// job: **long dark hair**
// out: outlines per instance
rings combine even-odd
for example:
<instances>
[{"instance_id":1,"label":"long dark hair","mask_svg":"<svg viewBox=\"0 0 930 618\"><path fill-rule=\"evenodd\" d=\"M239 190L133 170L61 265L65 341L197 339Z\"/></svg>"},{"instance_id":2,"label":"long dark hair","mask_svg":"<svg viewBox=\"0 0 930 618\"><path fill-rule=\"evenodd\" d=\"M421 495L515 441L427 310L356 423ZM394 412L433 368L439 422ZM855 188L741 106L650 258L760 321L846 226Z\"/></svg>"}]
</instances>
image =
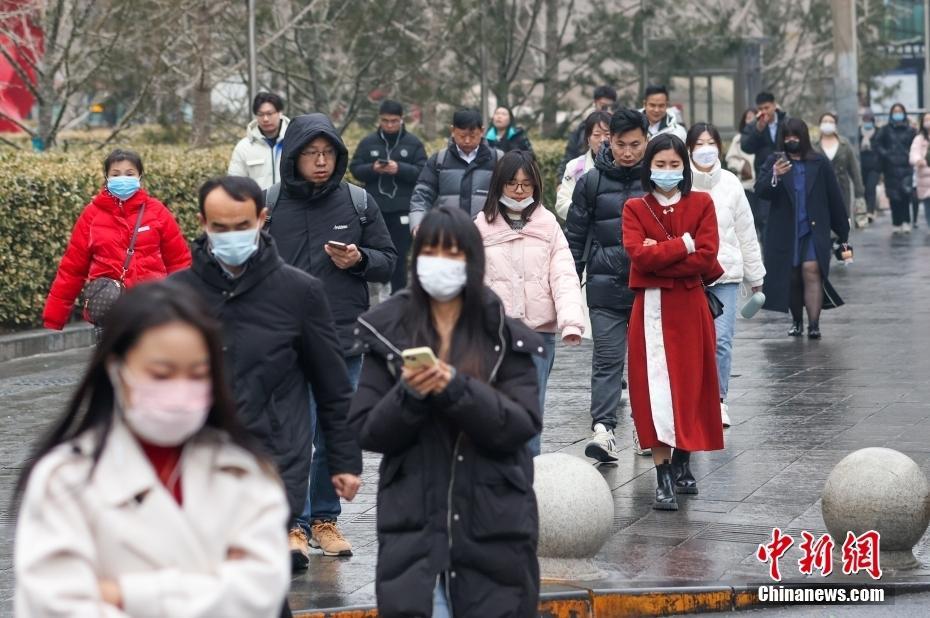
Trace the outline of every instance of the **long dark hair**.
<instances>
[{"instance_id":1,"label":"long dark hair","mask_svg":"<svg viewBox=\"0 0 930 618\"><path fill-rule=\"evenodd\" d=\"M690 193L692 185L692 175L688 150L680 138L670 133L664 133L656 136L649 141L642 161L641 174L641 184L648 191L653 191L656 187L651 178L651 162L658 153L667 150L673 150L681 158L683 166L683 180L677 185L683 197Z\"/></svg>"},{"instance_id":2,"label":"long dark hair","mask_svg":"<svg viewBox=\"0 0 930 618\"><path fill-rule=\"evenodd\" d=\"M704 122L694 123L687 133L685 142L688 150L693 152L697 141L704 132L708 132L714 141L718 151L719 155L722 155L722 142L720 134L717 128L712 124Z\"/></svg>"},{"instance_id":3,"label":"long dark hair","mask_svg":"<svg viewBox=\"0 0 930 618\"><path fill-rule=\"evenodd\" d=\"M37 444L25 464L14 493L15 503L20 499L36 463L56 447L88 431L95 432L94 465L99 460L112 426L116 408L114 388L108 373L108 365L115 359L123 359L146 331L173 322L181 322L194 328L203 336L209 352L213 402L206 421L206 426L222 430L230 437L233 443L251 452L267 467L264 458L258 455L249 436L237 420L235 405L225 377L220 326L210 315L208 308L196 293L184 285L168 280L136 286L120 298L106 317L102 338L98 344L81 380L64 413Z\"/></svg>"},{"instance_id":4,"label":"long dark hair","mask_svg":"<svg viewBox=\"0 0 930 618\"><path fill-rule=\"evenodd\" d=\"M515 178L517 171L522 170L530 178L534 185L533 196L535 201L521 213L521 219L525 222L529 220L531 215L540 205L543 192L541 176L533 155L530 151L512 150L503 155L496 166L490 181L487 198L483 211L484 217L488 223L493 222L499 214L503 214L505 208L500 202L504 189L505 184Z\"/></svg>"},{"instance_id":5,"label":"long dark hair","mask_svg":"<svg viewBox=\"0 0 930 618\"><path fill-rule=\"evenodd\" d=\"M930 117L930 112L923 112L920 117L920 123L918 129L921 134L926 139L930 139L930 133L924 125L924 121L929 115Z\"/></svg>"},{"instance_id":6,"label":"long dark hair","mask_svg":"<svg viewBox=\"0 0 930 618\"><path fill-rule=\"evenodd\" d=\"M778 141L777 149L781 151L785 151L785 138L791 136L799 138L801 159L808 159L812 158L813 150L810 138L809 128L805 122L799 118L791 117L786 120Z\"/></svg>"},{"instance_id":7,"label":"long dark hair","mask_svg":"<svg viewBox=\"0 0 930 618\"><path fill-rule=\"evenodd\" d=\"M482 239L475 224L462 209L445 206L440 206L431 210L422 221L415 236L411 254L412 266L409 286L412 296L408 317L413 327L414 341L419 345L428 345L438 351L439 337L433 323L431 311L431 298L421 286L417 274L417 259L425 247L439 246L445 249L456 248L464 254L466 261L467 281L462 294L463 306L452 335L450 360L456 368L473 377L484 380L483 345L485 328L484 297L486 293L484 284L485 266L485 257Z\"/></svg>"}]
</instances>

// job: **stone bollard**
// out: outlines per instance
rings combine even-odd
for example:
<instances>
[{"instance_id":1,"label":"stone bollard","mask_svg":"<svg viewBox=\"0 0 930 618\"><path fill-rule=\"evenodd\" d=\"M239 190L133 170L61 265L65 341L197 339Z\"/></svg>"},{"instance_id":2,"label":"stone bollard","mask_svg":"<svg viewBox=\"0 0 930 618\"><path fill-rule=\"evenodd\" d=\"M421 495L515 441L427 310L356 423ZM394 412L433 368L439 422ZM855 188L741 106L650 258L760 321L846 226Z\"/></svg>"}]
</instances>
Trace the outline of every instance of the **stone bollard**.
<instances>
[{"instance_id":1,"label":"stone bollard","mask_svg":"<svg viewBox=\"0 0 930 618\"><path fill-rule=\"evenodd\" d=\"M913 554L913 548L925 532L930 522L930 486L924 474L915 462L905 455L892 449L872 447L855 451L841 460L831 472L824 487L822 503L822 514L827 527L837 546L841 547L849 530L858 536L873 529L880 533L880 562L882 569L903 570L921 566Z\"/></svg>"},{"instance_id":2,"label":"stone bollard","mask_svg":"<svg viewBox=\"0 0 930 618\"><path fill-rule=\"evenodd\" d=\"M579 458L563 453L551 453L535 457L535 478L534 485L539 511L539 545L538 550L542 580L584 580L597 579L602 574L592 560L609 537L613 523L614 504L609 486L596 468Z\"/></svg>"}]
</instances>

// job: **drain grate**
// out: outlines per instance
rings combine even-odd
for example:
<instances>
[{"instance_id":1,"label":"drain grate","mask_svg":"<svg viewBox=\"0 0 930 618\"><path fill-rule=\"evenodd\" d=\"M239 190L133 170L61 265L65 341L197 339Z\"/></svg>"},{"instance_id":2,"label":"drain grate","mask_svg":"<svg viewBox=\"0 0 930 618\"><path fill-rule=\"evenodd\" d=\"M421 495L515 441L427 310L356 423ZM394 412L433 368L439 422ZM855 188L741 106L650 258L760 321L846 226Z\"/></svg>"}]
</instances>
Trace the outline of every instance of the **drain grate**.
<instances>
[{"instance_id":1,"label":"drain grate","mask_svg":"<svg viewBox=\"0 0 930 618\"><path fill-rule=\"evenodd\" d=\"M634 533L643 536L651 536L665 538L690 538L701 533L709 524L705 522L671 522L652 520L642 520L625 529L624 532Z\"/></svg>"},{"instance_id":2,"label":"drain grate","mask_svg":"<svg viewBox=\"0 0 930 618\"><path fill-rule=\"evenodd\" d=\"M49 378L31 377L24 377L6 381L0 382L0 397L8 396L33 390L54 387L65 387L77 385L78 381L77 377L53 377Z\"/></svg>"},{"instance_id":3,"label":"drain grate","mask_svg":"<svg viewBox=\"0 0 930 618\"><path fill-rule=\"evenodd\" d=\"M742 543L757 545L771 541L772 530L771 526L740 524L716 523L710 525L696 536L700 539ZM781 531L791 536L800 543L802 529L796 528L791 528ZM818 538L828 532L825 530L813 529L803 529Z\"/></svg>"}]
</instances>

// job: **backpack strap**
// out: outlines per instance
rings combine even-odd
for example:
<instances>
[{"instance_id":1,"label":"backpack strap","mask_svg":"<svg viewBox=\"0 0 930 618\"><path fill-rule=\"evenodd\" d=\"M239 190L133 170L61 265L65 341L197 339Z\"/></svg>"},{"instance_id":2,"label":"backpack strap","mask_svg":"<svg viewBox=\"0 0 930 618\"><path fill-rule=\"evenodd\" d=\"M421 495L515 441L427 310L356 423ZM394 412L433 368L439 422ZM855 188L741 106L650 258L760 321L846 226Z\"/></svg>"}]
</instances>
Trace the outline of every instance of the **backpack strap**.
<instances>
[{"instance_id":1,"label":"backpack strap","mask_svg":"<svg viewBox=\"0 0 930 618\"><path fill-rule=\"evenodd\" d=\"M448 152L448 147L444 147L437 152L436 168L437 172L443 169Z\"/></svg>"},{"instance_id":2,"label":"backpack strap","mask_svg":"<svg viewBox=\"0 0 930 618\"><path fill-rule=\"evenodd\" d=\"M281 183L275 183L263 192L265 204L265 208L267 209L266 222L265 222L267 230L272 221L272 215L275 207L280 196L281 188Z\"/></svg>"},{"instance_id":3,"label":"backpack strap","mask_svg":"<svg viewBox=\"0 0 930 618\"><path fill-rule=\"evenodd\" d=\"M590 257L594 234L594 222L590 220L593 216L596 209L596 198L599 187L601 176L600 172L595 166L581 178L584 183L584 192L586 200L586 207L594 203L595 208L590 211L589 216L589 226L584 249L582 256L582 262L586 264ZM596 176L596 180L592 180L592 176Z\"/></svg>"},{"instance_id":4,"label":"backpack strap","mask_svg":"<svg viewBox=\"0 0 930 618\"><path fill-rule=\"evenodd\" d=\"M368 194L365 189L357 185L351 183L347 183L352 202L360 223L363 228L372 222L368 216L367 212L368 206Z\"/></svg>"}]
</instances>

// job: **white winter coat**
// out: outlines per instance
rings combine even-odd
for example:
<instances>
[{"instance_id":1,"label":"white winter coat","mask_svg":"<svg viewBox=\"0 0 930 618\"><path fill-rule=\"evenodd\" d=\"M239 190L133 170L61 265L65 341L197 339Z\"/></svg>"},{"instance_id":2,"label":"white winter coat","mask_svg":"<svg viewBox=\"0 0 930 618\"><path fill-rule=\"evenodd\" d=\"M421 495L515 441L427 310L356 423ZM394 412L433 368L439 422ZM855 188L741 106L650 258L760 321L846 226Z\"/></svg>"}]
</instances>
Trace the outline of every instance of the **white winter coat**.
<instances>
[{"instance_id":1,"label":"white winter coat","mask_svg":"<svg viewBox=\"0 0 930 618\"><path fill-rule=\"evenodd\" d=\"M750 287L761 286L766 273L755 229L754 220L749 203L742 185L737 176L730 172L722 169L718 160L710 173L701 172L692 165L692 188L698 191L709 192L713 200L718 224L719 240L718 260L726 273L714 284L746 282Z\"/></svg>"},{"instance_id":2,"label":"white winter coat","mask_svg":"<svg viewBox=\"0 0 930 618\"><path fill-rule=\"evenodd\" d=\"M281 181L279 169L283 142L289 123L289 119L282 115L281 120L281 127L274 148L270 147L258 126L258 121L253 119L248 125L245 137L239 141L234 150L230 162L228 170L228 175L250 177L256 181L263 190Z\"/></svg>"},{"instance_id":3,"label":"white winter coat","mask_svg":"<svg viewBox=\"0 0 930 618\"><path fill-rule=\"evenodd\" d=\"M571 204L573 192L578 180L587 172L594 167L594 160L593 153L589 148L586 153L568 162L557 194L555 208L556 212L561 219L565 222Z\"/></svg>"},{"instance_id":4,"label":"white winter coat","mask_svg":"<svg viewBox=\"0 0 930 618\"><path fill-rule=\"evenodd\" d=\"M15 542L16 614L19 618L57 616L248 618L279 616L291 579L287 534L289 510L280 481L261 467L255 457L228 442L220 432L207 428L185 446L181 461L182 503L181 507L160 481L136 439L117 418L99 460L92 472L93 439L87 433L54 449L37 463L30 477L19 515ZM102 602L98 588L99 579L117 580L124 601L122 610ZM231 548L245 553L242 558L227 558Z\"/></svg>"}]
</instances>

